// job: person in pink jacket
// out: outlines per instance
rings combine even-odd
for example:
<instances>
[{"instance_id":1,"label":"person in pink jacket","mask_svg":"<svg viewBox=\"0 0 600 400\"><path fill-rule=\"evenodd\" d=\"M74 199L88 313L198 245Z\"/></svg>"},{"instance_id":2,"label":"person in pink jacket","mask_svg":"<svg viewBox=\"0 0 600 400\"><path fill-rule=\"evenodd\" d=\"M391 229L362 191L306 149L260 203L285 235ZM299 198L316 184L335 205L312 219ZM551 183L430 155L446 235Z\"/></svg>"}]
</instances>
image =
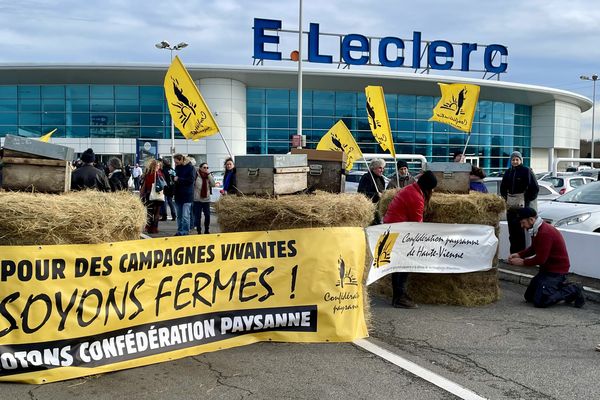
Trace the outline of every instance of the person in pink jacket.
<instances>
[{"instance_id":1,"label":"person in pink jacket","mask_svg":"<svg viewBox=\"0 0 600 400\"><path fill-rule=\"evenodd\" d=\"M431 171L425 171L418 179L416 183L409 185L397 192L389 206L383 220L384 223L407 222L423 222L423 216L425 208L431 197L433 190L437 185L437 179ZM406 284L408 273L392 273L392 279L393 295L392 306L398 308L417 308L416 304L410 299L406 292Z\"/></svg>"}]
</instances>

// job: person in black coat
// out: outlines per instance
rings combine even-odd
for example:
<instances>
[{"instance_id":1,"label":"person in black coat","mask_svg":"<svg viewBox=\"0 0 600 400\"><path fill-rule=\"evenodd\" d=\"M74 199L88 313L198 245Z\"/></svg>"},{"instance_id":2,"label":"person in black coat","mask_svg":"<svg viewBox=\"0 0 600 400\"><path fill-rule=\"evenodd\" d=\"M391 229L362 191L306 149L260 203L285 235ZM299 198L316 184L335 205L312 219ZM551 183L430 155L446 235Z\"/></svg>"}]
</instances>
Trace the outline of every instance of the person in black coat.
<instances>
[{"instance_id":1,"label":"person in black coat","mask_svg":"<svg viewBox=\"0 0 600 400\"><path fill-rule=\"evenodd\" d=\"M121 160L117 158L111 158L108 163L108 167L109 173L108 178L110 186L111 191L115 192L118 191L128 191L128 180L125 174L122 170Z\"/></svg>"},{"instance_id":2,"label":"person in black coat","mask_svg":"<svg viewBox=\"0 0 600 400\"><path fill-rule=\"evenodd\" d=\"M94 167L95 155L92 149L90 148L83 152L80 158L83 164L83 165L72 172L71 179L71 190L78 191L78 190L93 189L106 192L110 191L110 185L104 172Z\"/></svg>"},{"instance_id":3,"label":"person in black coat","mask_svg":"<svg viewBox=\"0 0 600 400\"><path fill-rule=\"evenodd\" d=\"M385 161L382 159L372 159L369 165L370 172L364 174L360 179L357 191L358 193L362 193L368 197L373 203L377 203L380 199L381 194L385 189L385 180L383 176L385 165Z\"/></svg>"},{"instance_id":4,"label":"person in black coat","mask_svg":"<svg viewBox=\"0 0 600 400\"><path fill-rule=\"evenodd\" d=\"M500 191L501 195L507 203L507 220L509 232L510 250L511 254L520 252L526 248L525 230L521 227L517 210L524 207L530 207L531 202L536 199L539 191L537 180L531 169L523 165L523 159L520 152L514 151L511 155L511 167L504 174L501 182ZM522 204L518 203L522 200Z\"/></svg>"},{"instance_id":5,"label":"person in black coat","mask_svg":"<svg viewBox=\"0 0 600 400\"><path fill-rule=\"evenodd\" d=\"M191 213L194 196L194 183L196 179L196 172L194 167L188 158L181 154L175 154L174 157L176 175L173 177L174 183L174 197L177 215L177 229L176 236L184 235L188 235L191 227Z\"/></svg>"},{"instance_id":6,"label":"person in black coat","mask_svg":"<svg viewBox=\"0 0 600 400\"><path fill-rule=\"evenodd\" d=\"M377 203L380 199L381 195L385 189L385 180L383 176L383 172L385 167L385 161L382 159L372 159L369 165L370 172L364 173L359 182L357 192L366 195L373 203ZM372 223L372 226L381 223L381 217L376 209Z\"/></svg>"}]
</instances>

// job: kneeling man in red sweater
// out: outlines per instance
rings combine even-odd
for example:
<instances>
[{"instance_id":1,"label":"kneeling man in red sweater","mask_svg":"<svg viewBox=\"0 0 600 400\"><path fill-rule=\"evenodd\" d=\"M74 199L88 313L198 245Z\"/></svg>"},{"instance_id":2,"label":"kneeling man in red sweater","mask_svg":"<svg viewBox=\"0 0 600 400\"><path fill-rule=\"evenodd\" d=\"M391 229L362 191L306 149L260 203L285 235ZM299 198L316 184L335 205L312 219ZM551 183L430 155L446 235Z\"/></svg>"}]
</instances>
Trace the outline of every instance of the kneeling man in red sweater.
<instances>
[{"instance_id":1,"label":"kneeling man in red sweater","mask_svg":"<svg viewBox=\"0 0 600 400\"><path fill-rule=\"evenodd\" d=\"M522 228L530 230L532 234L532 242L531 246L519 252L510 255L508 261L511 265L526 266L534 266L539 265L539 272L531 281L524 295L526 301L533 303L535 307L547 307L564 300L567 304L573 302L575 307L580 308L584 305L585 301L582 291L582 287L578 284L566 282L566 276L569 272L570 264L565 242L560 232L553 226L543 221L532 208L526 207L518 210L518 217Z\"/></svg>"}]
</instances>

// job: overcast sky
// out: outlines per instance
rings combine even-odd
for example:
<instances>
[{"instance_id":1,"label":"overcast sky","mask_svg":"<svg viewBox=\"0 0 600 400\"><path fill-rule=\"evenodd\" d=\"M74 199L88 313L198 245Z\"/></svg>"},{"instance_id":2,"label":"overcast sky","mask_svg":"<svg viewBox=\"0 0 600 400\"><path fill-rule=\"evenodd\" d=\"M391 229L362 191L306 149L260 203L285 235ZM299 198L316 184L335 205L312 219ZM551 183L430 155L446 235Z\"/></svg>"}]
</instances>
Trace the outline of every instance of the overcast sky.
<instances>
[{"instance_id":1,"label":"overcast sky","mask_svg":"<svg viewBox=\"0 0 600 400\"><path fill-rule=\"evenodd\" d=\"M298 29L298 0L181 0L176 2L151 0L137 1L57 1L5 0L0 5L0 63L40 62L79 63L169 63L169 54L154 47L155 42L166 40L173 44L183 41L190 45L178 53L185 65L200 64L252 65L254 17L283 20L283 29ZM508 71L500 80L553 87L592 97L592 83L580 80L578 76L600 73L600 9L594 1L572 0L516 0L493 1L457 0L450 1L346 0L303 0L304 30L312 22L319 23L321 31L341 34L354 33L375 37L390 36L411 40L413 31L420 31L424 40L440 40L486 44L497 43L509 47ZM288 49L294 49L295 38L282 35L282 50L286 56ZM584 114L582 137L589 137L591 112ZM271 66L295 66L289 63L270 62ZM466 76L457 70L453 75ZM468 77L482 77L469 73Z\"/></svg>"}]
</instances>

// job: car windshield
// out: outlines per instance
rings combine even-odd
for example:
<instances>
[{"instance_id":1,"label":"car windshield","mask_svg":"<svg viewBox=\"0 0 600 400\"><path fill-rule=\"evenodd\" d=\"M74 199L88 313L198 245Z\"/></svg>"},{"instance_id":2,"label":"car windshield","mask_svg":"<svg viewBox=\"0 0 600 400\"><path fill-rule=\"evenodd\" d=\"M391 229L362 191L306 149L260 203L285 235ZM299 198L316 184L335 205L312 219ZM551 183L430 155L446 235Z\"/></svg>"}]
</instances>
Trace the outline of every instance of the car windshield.
<instances>
[{"instance_id":1,"label":"car windshield","mask_svg":"<svg viewBox=\"0 0 600 400\"><path fill-rule=\"evenodd\" d=\"M542 172L540 173L536 173L535 175L537 180L539 180L545 178L550 173L546 172Z\"/></svg>"},{"instance_id":2,"label":"car windshield","mask_svg":"<svg viewBox=\"0 0 600 400\"><path fill-rule=\"evenodd\" d=\"M581 186L555 199L555 201L559 202L574 203L593 204L600 205L600 182L593 182L588 184Z\"/></svg>"},{"instance_id":3,"label":"car windshield","mask_svg":"<svg viewBox=\"0 0 600 400\"><path fill-rule=\"evenodd\" d=\"M352 173L346 176L346 180L347 182L351 182L358 183L365 172L361 172L363 173Z\"/></svg>"}]
</instances>

